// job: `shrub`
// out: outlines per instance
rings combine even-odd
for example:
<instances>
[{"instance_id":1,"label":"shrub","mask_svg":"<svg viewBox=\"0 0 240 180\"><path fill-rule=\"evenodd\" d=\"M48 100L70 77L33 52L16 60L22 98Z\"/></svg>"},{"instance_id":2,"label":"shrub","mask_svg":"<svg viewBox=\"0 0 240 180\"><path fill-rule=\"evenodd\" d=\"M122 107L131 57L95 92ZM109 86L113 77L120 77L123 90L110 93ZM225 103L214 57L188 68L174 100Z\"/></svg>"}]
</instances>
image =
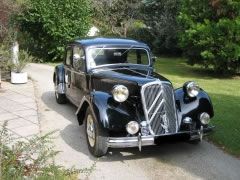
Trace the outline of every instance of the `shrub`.
<instances>
[{"instance_id":1,"label":"shrub","mask_svg":"<svg viewBox=\"0 0 240 180\"><path fill-rule=\"evenodd\" d=\"M30 63L34 61L34 57L30 55L27 51L23 50L20 50L19 53L18 62L15 64L12 63L11 68L13 71L17 73L21 73L22 71L28 63Z\"/></svg>"},{"instance_id":2,"label":"shrub","mask_svg":"<svg viewBox=\"0 0 240 180\"><path fill-rule=\"evenodd\" d=\"M141 14L147 27L149 27L148 30L151 34L149 37L154 37L152 41L152 44L155 52L159 54L180 54L181 52L179 46L178 48L177 39L177 32L179 31L179 27L176 18L178 14L179 10L179 4L178 0L145 0L141 8L142 14Z\"/></svg>"},{"instance_id":3,"label":"shrub","mask_svg":"<svg viewBox=\"0 0 240 180\"><path fill-rule=\"evenodd\" d=\"M213 67L216 72L221 73L225 73L231 71L236 72L240 66L240 2L237 0L227 1L229 0L197 0L195 1L183 0L181 4L181 11L178 17L179 23L181 23L183 29L179 35L179 43L188 59L190 64L198 64L202 65L207 68Z\"/></svg>"},{"instance_id":4,"label":"shrub","mask_svg":"<svg viewBox=\"0 0 240 180\"><path fill-rule=\"evenodd\" d=\"M55 164L54 159L59 152L55 151L52 141L54 132L41 136L35 136L28 140L19 141L13 140L6 127L7 123L5 122L0 130L0 179L9 179L7 180L16 179L57 179L61 180L68 179L78 179L78 174L81 172L87 173L91 173L95 167L96 163L95 163L88 169L78 170L73 168L71 169L66 169L62 167Z\"/></svg>"},{"instance_id":5,"label":"shrub","mask_svg":"<svg viewBox=\"0 0 240 180\"><path fill-rule=\"evenodd\" d=\"M35 55L37 55L46 59L49 58L55 60L63 56L64 49L64 45L69 41L81 36L85 36L89 28L90 14L90 6L87 0L70 0L72 1L64 0L50 0L28 0L22 13L18 14L16 17L18 24L23 35L24 35L22 39L27 38L25 42L28 46L30 51Z\"/></svg>"}]
</instances>

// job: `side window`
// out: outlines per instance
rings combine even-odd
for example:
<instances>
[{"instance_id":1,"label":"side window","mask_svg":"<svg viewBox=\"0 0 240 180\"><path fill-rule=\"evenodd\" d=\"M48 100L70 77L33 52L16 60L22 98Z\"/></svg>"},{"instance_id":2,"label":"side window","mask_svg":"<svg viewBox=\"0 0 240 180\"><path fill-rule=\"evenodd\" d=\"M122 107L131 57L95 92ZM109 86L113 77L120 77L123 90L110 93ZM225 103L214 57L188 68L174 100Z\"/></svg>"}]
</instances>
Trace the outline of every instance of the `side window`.
<instances>
[{"instance_id":1,"label":"side window","mask_svg":"<svg viewBox=\"0 0 240 180\"><path fill-rule=\"evenodd\" d=\"M72 49L70 48L68 48L66 52L66 58L65 62L67 66L71 66L72 62Z\"/></svg>"},{"instance_id":2,"label":"side window","mask_svg":"<svg viewBox=\"0 0 240 180\"><path fill-rule=\"evenodd\" d=\"M81 47L75 46L73 49L73 68L77 71L84 71L85 67L85 64L84 59L85 61L84 51Z\"/></svg>"}]
</instances>

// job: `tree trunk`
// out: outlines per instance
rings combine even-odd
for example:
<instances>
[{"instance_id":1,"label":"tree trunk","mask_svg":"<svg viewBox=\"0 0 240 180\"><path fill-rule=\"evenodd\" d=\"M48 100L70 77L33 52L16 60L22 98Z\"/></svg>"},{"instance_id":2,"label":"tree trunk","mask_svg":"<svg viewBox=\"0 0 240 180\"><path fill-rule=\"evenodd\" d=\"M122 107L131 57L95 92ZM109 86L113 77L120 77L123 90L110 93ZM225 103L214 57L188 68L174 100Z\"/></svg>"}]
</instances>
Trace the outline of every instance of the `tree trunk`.
<instances>
[{"instance_id":1,"label":"tree trunk","mask_svg":"<svg viewBox=\"0 0 240 180\"><path fill-rule=\"evenodd\" d=\"M16 40L13 44L12 49L12 60L13 64L18 64L19 62L18 58L19 50L19 45L17 41Z\"/></svg>"}]
</instances>

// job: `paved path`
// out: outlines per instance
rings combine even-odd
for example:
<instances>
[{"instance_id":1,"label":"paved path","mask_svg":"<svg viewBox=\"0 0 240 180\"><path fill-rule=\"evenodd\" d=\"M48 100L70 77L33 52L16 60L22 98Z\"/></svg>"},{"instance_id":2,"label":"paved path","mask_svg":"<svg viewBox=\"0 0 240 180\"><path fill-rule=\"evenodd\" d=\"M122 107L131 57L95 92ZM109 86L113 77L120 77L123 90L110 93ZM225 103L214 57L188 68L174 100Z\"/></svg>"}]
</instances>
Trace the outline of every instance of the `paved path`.
<instances>
[{"instance_id":1,"label":"paved path","mask_svg":"<svg viewBox=\"0 0 240 180\"><path fill-rule=\"evenodd\" d=\"M218 148L204 141L202 144L197 145L193 145L186 143L180 143L164 144L158 147L154 146L150 147L144 147L141 153L137 148L125 149L114 149L109 152L107 156L99 159L96 159L89 154L86 144L83 128L78 126L77 120L74 114L77 108L69 104L65 105L58 105L55 101L52 79L53 71L53 67L45 65L30 64L27 69L31 76L36 82L37 92L39 101L38 102L42 132L47 132L58 129L55 142L57 149L62 151L57 158L57 162L67 167L88 168L96 161L96 169L89 177L89 179L144 179L224 179L222 180L231 179L236 180L240 179L240 160L234 158L218 149Z\"/></svg>"},{"instance_id":2,"label":"paved path","mask_svg":"<svg viewBox=\"0 0 240 180\"><path fill-rule=\"evenodd\" d=\"M27 84L15 85L6 82L2 82L2 88L0 91L0 126L7 120L7 128L12 135L13 139L19 139L23 140L24 138L28 138L33 136L39 134L40 131L37 110L37 105L35 100L34 89L31 79Z\"/></svg>"}]
</instances>

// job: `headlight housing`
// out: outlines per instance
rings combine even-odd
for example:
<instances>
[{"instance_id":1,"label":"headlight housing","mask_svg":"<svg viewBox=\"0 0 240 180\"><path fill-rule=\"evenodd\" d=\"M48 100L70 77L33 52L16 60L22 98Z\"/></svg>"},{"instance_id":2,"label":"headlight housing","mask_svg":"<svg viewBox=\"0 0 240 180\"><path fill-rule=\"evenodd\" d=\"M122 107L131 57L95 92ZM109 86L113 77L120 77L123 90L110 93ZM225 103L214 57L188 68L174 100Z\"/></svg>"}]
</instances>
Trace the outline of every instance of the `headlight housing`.
<instances>
[{"instance_id":1,"label":"headlight housing","mask_svg":"<svg viewBox=\"0 0 240 180\"><path fill-rule=\"evenodd\" d=\"M184 87L184 89L189 97L196 97L199 93L200 89L199 85L195 82L193 81L189 81L191 82L186 82L183 87Z\"/></svg>"},{"instance_id":2,"label":"headlight housing","mask_svg":"<svg viewBox=\"0 0 240 180\"><path fill-rule=\"evenodd\" d=\"M114 87L112 91L113 96L114 100L118 102L122 102L126 101L129 95L129 92L127 87L123 85L118 85L114 86Z\"/></svg>"},{"instance_id":3,"label":"headlight housing","mask_svg":"<svg viewBox=\"0 0 240 180\"><path fill-rule=\"evenodd\" d=\"M127 132L132 135L136 134L139 130L140 126L139 125L136 121L131 121L127 124L126 128Z\"/></svg>"},{"instance_id":4,"label":"headlight housing","mask_svg":"<svg viewBox=\"0 0 240 180\"><path fill-rule=\"evenodd\" d=\"M200 117L199 117L202 124L205 125L209 124L210 120L210 115L208 113L204 112L200 114Z\"/></svg>"}]
</instances>

